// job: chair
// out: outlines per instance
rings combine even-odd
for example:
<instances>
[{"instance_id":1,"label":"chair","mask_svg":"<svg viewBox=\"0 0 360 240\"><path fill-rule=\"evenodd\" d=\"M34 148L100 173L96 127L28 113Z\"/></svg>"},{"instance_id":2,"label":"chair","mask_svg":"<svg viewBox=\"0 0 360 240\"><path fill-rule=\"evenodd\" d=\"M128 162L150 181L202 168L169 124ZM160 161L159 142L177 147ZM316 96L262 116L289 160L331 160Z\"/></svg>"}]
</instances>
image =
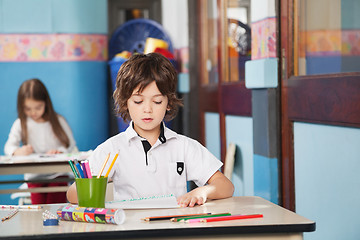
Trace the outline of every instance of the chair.
<instances>
[{"instance_id":1,"label":"chair","mask_svg":"<svg viewBox=\"0 0 360 240\"><path fill-rule=\"evenodd\" d=\"M30 192L15 192L17 193L12 193L10 196L11 199L13 200L18 198L18 205L24 205L31 204L31 196ZM19 189L26 189L28 188L27 183L24 183L19 186Z\"/></svg>"}]
</instances>

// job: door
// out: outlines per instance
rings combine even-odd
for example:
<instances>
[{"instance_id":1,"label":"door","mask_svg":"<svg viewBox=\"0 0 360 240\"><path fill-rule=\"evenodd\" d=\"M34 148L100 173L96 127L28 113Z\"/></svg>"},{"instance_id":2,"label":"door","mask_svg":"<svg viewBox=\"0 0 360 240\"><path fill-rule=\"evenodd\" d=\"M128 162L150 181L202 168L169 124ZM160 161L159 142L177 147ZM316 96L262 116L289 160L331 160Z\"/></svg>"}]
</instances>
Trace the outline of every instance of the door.
<instances>
[{"instance_id":1,"label":"door","mask_svg":"<svg viewBox=\"0 0 360 240\"><path fill-rule=\"evenodd\" d=\"M352 10L360 7L358 1L330 0L319 0L315 1L307 0L281 0L281 51L282 77L281 81L282 137L282 200L284 207L295 211L294 155L294 122L314 123L338 126L360 127L360 36L359 32L360 24L357 12Z\"/></svg>"},{"instance_id":2,"label":"door","mask_svg":"<svg viewBox=\"0 0 360 240\"><path fill-rule=\"evenodd\" d=\"M225 115L246 116L251 116L251 91L246 89L244 75L245 61L251 59L250 52L251 47L250 40L251 35L249 19L250 9L249 10L250 1L246 0L239 1L227 0L197 0L198 14L198 22L200 22L198 45L199 49L198 56L200 56L199 63L198 94L199 110L198 123L200 136L200 140L205 146L205 113L217 113L219 117L220 141L220 148L221 160L224 161L226 152Z\"/></svg>"}]
</instances>

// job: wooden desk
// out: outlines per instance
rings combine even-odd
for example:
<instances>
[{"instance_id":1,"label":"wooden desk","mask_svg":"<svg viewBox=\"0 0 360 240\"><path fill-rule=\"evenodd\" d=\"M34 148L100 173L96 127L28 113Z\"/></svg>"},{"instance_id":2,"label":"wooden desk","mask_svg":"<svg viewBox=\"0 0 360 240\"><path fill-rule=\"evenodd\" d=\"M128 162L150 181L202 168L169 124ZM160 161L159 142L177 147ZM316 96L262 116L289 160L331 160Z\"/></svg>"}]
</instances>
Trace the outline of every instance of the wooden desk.
<instances>
[{"instance_id":1,"label":"wooden desk","mask_svg":"<svg viewBox=\"0 0 360 240\"><path fill-rule=\"evenodd\" d=\"M91 152L80 152L75 154L59 154L52 156L48 156L45 154L37 154L26 156L18 157L14 157L0 156L0 176L9 175L21 175L27 173L45 174L50 173L70 173L72 172L68 162L69 158L70 159L76 158L81 160L87 157ZM54 192L65 191L69 188L65 186L63 187L50 187L42 188L20 189L0 189L0 194L8 194L18 192ZM66 181L70 182L73 181L73 178L66 178L61 180L55 179L56 180L46 179L42 182ZM1 180L0 184L24 183L25 181L20 180L16 181L7 181Z\"/></svg>"},{"instance_id":2,"label":"wooden desk","mask_svg":"<svg viewBox=\"0 0 360 240\"><path fill-rule=\"evenodd\" d=\"M303 232L308 232L315 231L315 222L307 219L259 197L234 197L227 199L210 201L203 205L192 208L166 209L125 210L126 218L124 224L119 225L65 221L60 221L59 226L43 226L42 219L42 210L22 210L12 218L4 222L0 223L0 239L67 239L84 239L88 240L93 239L171 239L253 239L272 239L281 240L285 239L298 240L303 239ZM203 213L206 212L218 213L223 212L230 212L233 214L243 214L260 213L264 215L264 218L254 219L238 220L208 223L195 223L191 224L174 222L168 220L149 222L145 222L139 219L146 217L153 216L198 213ZM44 205L44 209L48 210L55 214L60 205L54 204L52 205ZM1 218L5 216L9 211L0 210Z\"/></svg>"}]
</instances>

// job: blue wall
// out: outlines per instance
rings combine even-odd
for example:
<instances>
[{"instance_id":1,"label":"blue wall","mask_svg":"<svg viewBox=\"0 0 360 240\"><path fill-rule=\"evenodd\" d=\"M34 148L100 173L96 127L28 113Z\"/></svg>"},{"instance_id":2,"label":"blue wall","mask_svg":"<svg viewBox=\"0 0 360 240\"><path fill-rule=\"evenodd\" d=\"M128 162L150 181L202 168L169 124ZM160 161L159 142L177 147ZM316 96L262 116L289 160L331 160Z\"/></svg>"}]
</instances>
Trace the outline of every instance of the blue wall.
<instances>
[{"instance_id":1,"label":"blue wall","mask_svg":"<svg viewBox=\"0 0 360 240\"><path fill-rule=\"evenodd\" d=\"M354 240L359 239L360 233L359 223L360 207L360 193L359 189L360 183L360 129L301 123L294 123L295 174L296 208L296 212L312 220L316 221L316 231L305 235L305 239L318 240L335 240L339 239Z\"/></svg>"},{"instance_id":2,"label":"blue wall","mask_svg":"<svg viewBox=\"0 0 360 240\"><path fill-rule=\"evenodd\" d=\"M252 118L248 117L243 117L226 115L225 119L226 125L226 131L227 147L230 143L234 143L236 146L235 160L233 174L231 179L235 187L234 196L254 196L254 175L253 152L253 123Z\"/></svg>"},{"instance_id":3,"label":"blue wall","mask_svg":"<svg viewBox=\"0 0 360 240\"><path fill-rule=\"evenodd\" d=\"M231 181L232 181L235 187L234 196L254 196L253 147L252 118L246 117L232 116L228 115L225 119L226 127L226 132L227 146L231 143L236 144L236 150L234 168ZM219 113L205 113L205 133L206 147L219 159L221 158L220 137Z\"/></svg>"},{"instance_id":4,"label":"blue wall","mask_svg":"<svg viewBox=\"0 0 360 240\"><path fill-rule=\"evenodd\" d=\"M22 0L0 0L0 32L5 33L76 33L107 34L107 0Z\"/></svg>"},{"instance_id":5,"label":"blue wall","mask_svg":"<svg viewBox=\"0 0 360 240\"><path fill-rule=\"evenodd\" d=\"M108 134L107 127L108 122L107 117L108 113L107 109L106 82L106 63L102 62L56 62L8 63L0 62L0 86L1 92L0 97L0 101L3 105L0 110L0 114L5 117L0 118L0 138L1 152L3 155L3 148L12 124L17 117L16 106L17 91L22 82L26 79L34 77L41 79L47 87L55 108L57 112L65 117L69 123L73 131L78 148L85 151L93 149L100 143L107 138Z\"/></svg>"},{"instance_id":6,"label":"blue wall","mask_svg":"<svg viewBox=\"0 0 360 240\"><path fill-rule=\"evenodd\" d=\"M205 136L206 146L214 156L218 158L219 159L221 159L220 137L220 121L219 114L215 113L205 113Z\"/></svg>"}]
</instances>

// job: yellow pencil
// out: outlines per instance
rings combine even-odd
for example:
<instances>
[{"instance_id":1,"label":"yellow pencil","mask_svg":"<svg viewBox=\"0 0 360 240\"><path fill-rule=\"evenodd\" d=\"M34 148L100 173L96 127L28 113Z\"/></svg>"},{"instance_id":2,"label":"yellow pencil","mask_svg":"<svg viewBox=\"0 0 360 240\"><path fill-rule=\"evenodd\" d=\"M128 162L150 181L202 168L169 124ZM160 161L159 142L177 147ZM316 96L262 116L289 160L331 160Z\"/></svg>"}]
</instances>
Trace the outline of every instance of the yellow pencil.
<instances>
[{"instance_id":1,"label":"yellow pencil","mask_svg":"<svg viewBox=\"0 0 360 240\"><path fill-rule=\"evenodd\" d=\"M98 175L97 174L97 178L100 178L103 171L105 167L110 156L110 152L107 156L106 160L105 160L101 169Z\"/></svg>"},{"instance_id":2,"label":"yellow pencil","mask_svg":"<svg viewBox=\"0 0 360 240\"><path fill-rule=\"evenodd\" d=\"M119 154L119 151L115 156L107 172L104 177L108 177L109 174L117 158Z\"/></svg>"}]
</instances>

